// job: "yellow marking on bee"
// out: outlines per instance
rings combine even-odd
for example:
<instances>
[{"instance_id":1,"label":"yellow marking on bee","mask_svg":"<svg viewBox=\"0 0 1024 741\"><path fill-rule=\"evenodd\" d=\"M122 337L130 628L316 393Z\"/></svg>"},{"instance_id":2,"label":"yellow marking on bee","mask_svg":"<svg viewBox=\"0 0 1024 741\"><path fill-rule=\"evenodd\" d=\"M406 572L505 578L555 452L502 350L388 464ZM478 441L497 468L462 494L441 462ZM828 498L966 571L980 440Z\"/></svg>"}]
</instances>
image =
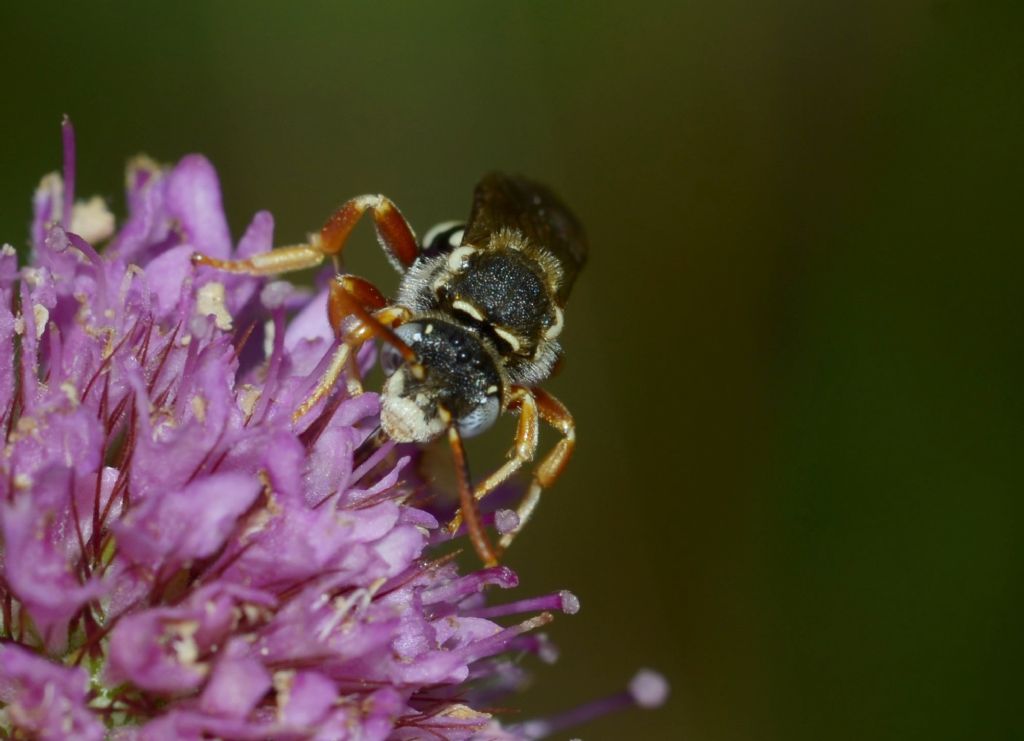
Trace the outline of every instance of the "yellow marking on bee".
<instances>
[{"instance_id":1,"label":"yellow marking on bee","mask_svg":"<svg viewBox=\"0 0 1024 741\"><path fill-rule=\"evenodd\" d=\"M448 281L448 277L443 271L440 276L433 282L432 286L432 290L434 293L439 295L446 286Z\"/></svg>"},{"instance_id":2,"label":"yellow marking on bee","mask_svg":"<svg viewBox=\"0 0 1024 741\"><path fill-rule=\"evenodd\" d=\"M486 389L485 393L489 395L496 393L497 393L499 387L495 385L491 385Z\"/></svg>"},{"instance_id":3,"label":"yellow marking on bee","mask_svg":"<svg viewBox=\"0 0 1024 741\"><path fill-rule=\"evenodd\" d=\"M521 346L518 338L506 329L499 327L495 327L494 330L496 334L508 343L511 347L513 352L518 352Z\"/></svg>"},{"instance_id":4,"label":"yellow marking on bee","mask_svg":"<svg viewBox=\"0 0 1024 741\"><path fill-rule=\"evenodd\" d=\"M476 250L476 248L469 246L460 246L454 250L449 256L447 264L450 270L454 272L459 272L464 268L465 263Z\"/></svg>"},{"instance_id":5,"label":"yellow marking on bee","mask_svg":"<svg viewBox=\"0 0 1024 741\"><path fill-rule=\"evenodd\" d=\"M559 336L563 328L564 323L563 318L563 313L561 309L557 307L554 308L555 316L553 324L546 330L545 335L546 339L552 340Z\"/></svg>"},{"instance_id":6,"label":"yellow marking on bee","mask_svg":"<svg viewBox=\"0 0 1024 741\"><path fill-rule=\"evenodd\" d=\"M453 302L453 309L461 311L478 321L484 321L484 317L478 308L467 302L460 299Z\"/></svg>"},{"instance_id":7,"label":"yellow marking on bee","mask_svg":"<svg viewBox=\"0 0 1024 741\"><path fill-rule=\"evenodd\" d=\"M424 334L428 335L432 333L434 329L434 325L432 324L427 324L424 330Z\"/></svg>"}]
</instances>

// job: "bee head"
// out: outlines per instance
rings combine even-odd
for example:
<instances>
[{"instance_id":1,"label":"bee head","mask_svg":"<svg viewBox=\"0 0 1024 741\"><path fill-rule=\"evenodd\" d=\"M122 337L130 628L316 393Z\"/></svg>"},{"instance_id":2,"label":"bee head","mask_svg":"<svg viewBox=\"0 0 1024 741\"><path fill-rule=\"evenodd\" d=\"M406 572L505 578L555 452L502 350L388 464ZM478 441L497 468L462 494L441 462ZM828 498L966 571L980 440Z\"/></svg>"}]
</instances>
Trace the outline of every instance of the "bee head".
<instances>
[{"instance_id":1,"label":"bee head","mask_svg":"<svg viewBox=\"0 0 1024 741\"><path fill-rule=\"evenodd\" d=\"M453 419L463 438L481 433L493 424L501 410L502 381L493 352L471 331L459 325L432 318L424 318L399 326L394 332L415 352L423 372L420 378L392 346L382 348L381 365L388 377L382 392L381 426L387 435L397 442L425 442L438 437Z\"/></svg>"}]
</instances>

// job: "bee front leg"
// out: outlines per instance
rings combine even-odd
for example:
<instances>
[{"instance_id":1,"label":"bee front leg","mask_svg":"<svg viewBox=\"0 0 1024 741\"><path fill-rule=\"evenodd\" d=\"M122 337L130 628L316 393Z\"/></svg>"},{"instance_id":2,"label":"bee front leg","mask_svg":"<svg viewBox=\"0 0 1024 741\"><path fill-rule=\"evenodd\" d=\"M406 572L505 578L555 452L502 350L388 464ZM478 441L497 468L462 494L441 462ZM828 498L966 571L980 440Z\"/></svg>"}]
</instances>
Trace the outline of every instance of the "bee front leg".
<instances>
[{"instance_id":1,"label":"bee front leg","mask_svg":"<svg viewBox=\"0 0 1024 741\"><path fill-rule=\"evenodd\" d=\"M355 276L339 276L331 283L328 301L328 317L340 342L321 378L312 391L293 413L293 423L301 419L322 399L331 391L346 370L350 371L348 390L352 396L363 392L354 361L356 352L364 343L377 335L386 341L394 341L402 348L409 349L392 331L390 327L397 326L407 320L410 312L404 307L387 305L387 301L371 282ZM346 327L345 320L353 316L355 321Z\"/></svg>"},{"instance_id":2,"label":"bee front leg","mask_svg":"<svg viewBox=\"0 0 1024 741\"><path fill-rule=\"evenodd\" d=\"M442 408L442 415L447 425L447 436L453 455L455 465L460 502L460 511L465 519L471 544L485 566L489 568L497 565L500 552L492 546L481 523L477 506L478 500L474 498L468 464L461 436L449 413Z\"/></svg>"}]
</instances>

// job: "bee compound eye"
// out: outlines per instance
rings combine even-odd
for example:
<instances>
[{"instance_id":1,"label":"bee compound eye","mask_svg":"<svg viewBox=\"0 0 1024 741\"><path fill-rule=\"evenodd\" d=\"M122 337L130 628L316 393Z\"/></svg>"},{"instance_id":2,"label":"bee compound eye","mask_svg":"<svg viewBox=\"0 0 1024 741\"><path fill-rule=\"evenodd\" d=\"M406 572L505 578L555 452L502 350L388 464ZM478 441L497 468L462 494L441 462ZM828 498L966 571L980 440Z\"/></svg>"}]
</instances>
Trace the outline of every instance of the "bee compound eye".
<instances>
[{"instance_id":1,"label":"bee compound eye","mask_svg":"<svg viewBox=\"0 0 1024 741\"><path fill-rule=\"evenodd\" d=\"M380 352L380 365L382 370L386 376L391 376L403 362L403 358L397 349L393 346L389 344L384 344Z\"/></svg>"},{"instance_id":2,"label":"bee compound eye","mask_svg":"<svg viewBox=\"0 0 1024 741\"><path fill-rule=\"evenodd\" d=\"M500 409L499 399L497 395L490 395L468 414L458 420L458 427L460 434L464 437L471 437L488 429L497 419Z\"/></svg>"}]
</instances>

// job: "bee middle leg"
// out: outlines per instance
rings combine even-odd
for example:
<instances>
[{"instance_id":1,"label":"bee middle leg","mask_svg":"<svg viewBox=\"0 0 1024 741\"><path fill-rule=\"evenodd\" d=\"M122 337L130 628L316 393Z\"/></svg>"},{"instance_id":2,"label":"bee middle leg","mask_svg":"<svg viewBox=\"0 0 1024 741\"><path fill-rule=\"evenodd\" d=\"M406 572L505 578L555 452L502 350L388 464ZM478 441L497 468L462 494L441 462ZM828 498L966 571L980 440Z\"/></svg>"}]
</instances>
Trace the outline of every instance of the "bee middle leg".
<instances>
[{"instance_id":1,"label":"bee middle leg","mask_svg":"<svg viewBox=\"0 0 1024 741\"><path fill-rule=\"evenodd\" d=\"M537 467L527 493L517 509L518 523L513 531L503 534L499 541L499 548L503 550L508 548L516 535L520 532L530 518L538 503L543 489L550 487L560 477L575 447L575 423L568 409L555 397L539 388L533 391L540 417L548 424L560 432L563 436Z\"/></svg>"},{"instance_id":2,"label":"bee middle leg","mask_svg":"<svg viewBox=\"0 0 1024 741\"><path fill-rule=\"evenodd\" d=\"M557 398L541 389L530 389L518 387L509 408L518 409L520 417L514 444L508 461L473 490L474 500L478 501L510 477L535 456L538 442L538 417L563 435L553 449L547 453L535 470L529 489L516 510L518 522L513 530L502 535L497 548L492 550L495 558L509 546L531 517L539 501L542 491L554 484L564 470L575 448L575 424L570 412ZM459 529L465 513L461 510L455 514L449 526L449 532L453 534Z\"/></svg>"},{"instance_id":3,"label":"bee middle leg","mask_svg":"<svg viewBox=\"0 0 1024 741\"><path fill-rule=\"evenodd\" d=\"M519 413L519 420L513 446L505 463L474 488L473 495L476 501L480 500L517 472L523 465L533 459L538 445L538 409L532 390L518 386L513 390L509 408ZM458 530L464 520L464 512L460 509L454 516L448 526L449 531L452 535Z\"/></svg>"}]
</instances>

